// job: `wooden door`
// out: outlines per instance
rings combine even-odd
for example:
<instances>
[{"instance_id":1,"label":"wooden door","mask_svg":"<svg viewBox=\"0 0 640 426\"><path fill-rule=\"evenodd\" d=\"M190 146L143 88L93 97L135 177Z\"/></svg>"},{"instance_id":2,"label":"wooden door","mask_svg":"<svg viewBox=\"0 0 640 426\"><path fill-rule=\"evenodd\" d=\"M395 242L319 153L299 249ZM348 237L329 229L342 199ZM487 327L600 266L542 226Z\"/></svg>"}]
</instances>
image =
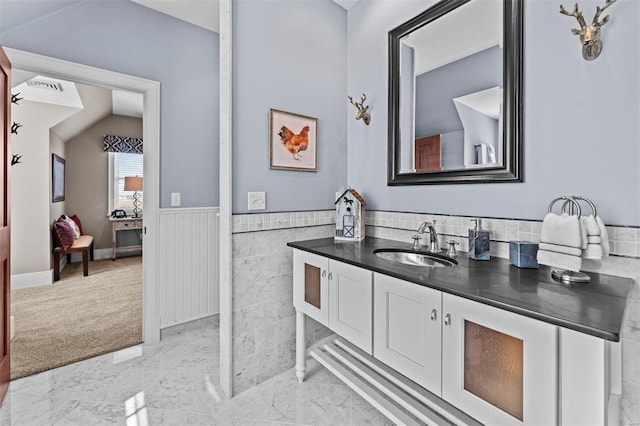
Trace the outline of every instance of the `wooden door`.
<instances>
[{"instance_id":1,"label":"wooden door","mask_svg":"<svg viewBox=\"0 0 640 426\"><path fill-rule=\"evenodd\" d=\"M424 172L439 171L442 169L441 160L441 134L415 139L415 164L416 172Z\"/></svg>"},{"instance_id":2,"label":"wooden door","mask_svg":"<svg viewBox=\"0 0 640 426\"><path fill-rule=\"evenodd\" d=\"M0 186L2 193L0 197L0 406L8 389L10 378L10 201L9 188L10 152L9 143L11 123L10 119L11 105L10 101L11 91L10 79L11 65L4 51L0 45L0 117L0 133L1 137L0 152Z\"/></svg>"}]
</instances>

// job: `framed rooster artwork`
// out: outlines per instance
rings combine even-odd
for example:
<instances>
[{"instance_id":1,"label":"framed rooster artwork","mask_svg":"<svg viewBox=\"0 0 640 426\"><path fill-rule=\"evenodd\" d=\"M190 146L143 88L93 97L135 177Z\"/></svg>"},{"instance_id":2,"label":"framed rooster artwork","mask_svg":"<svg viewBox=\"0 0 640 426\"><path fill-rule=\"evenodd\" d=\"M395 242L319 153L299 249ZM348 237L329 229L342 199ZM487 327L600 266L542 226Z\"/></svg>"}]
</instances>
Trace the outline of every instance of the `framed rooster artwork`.
<instances>
[{"instance_id":1,"label":"framed rooster artwork","mask_svg":"<svg viewBox=\"0 0 640 426\"><path fill-rule=\"evenodd\" d=\"M274 109L270 109L270 169L305 171L317 172L317 119L315 118Z\"/></svg>"}]
</instances>

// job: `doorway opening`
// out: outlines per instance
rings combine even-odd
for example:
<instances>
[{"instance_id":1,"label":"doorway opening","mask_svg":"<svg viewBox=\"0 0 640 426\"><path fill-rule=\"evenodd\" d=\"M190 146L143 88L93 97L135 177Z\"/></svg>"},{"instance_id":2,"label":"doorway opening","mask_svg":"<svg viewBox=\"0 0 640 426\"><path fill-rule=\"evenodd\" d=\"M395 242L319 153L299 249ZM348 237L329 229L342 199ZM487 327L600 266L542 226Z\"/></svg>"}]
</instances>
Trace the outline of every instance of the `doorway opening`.
<instances>
[{"instance_id":1,"label":"doorway opening","mask_svg":"<svg viewBox=\"0 0 640 426\"><path fill-rule=\"evenodd\" d=\"M159 176L159 83L95 68L10 49L5 49L14 69L24 73L75 82L102 90L139 94L143 98L142 111L142 138L144 142L143 166L144 186L143 222L134 238L140 239L144 236L144 250L142 250L142 265L140 271L142 278L142 302L140 320L142 331L142 340L147 343L159 341L159 320L156 307L156 294L154 286L155 266L155 225L157 221ZM22 147L14 143L13 152L19 154ZM98 257L110 257L103 252L98 251ZM109 211L105 209L101 213L105 220ZM114 188L118 190L118 182L114 181ZM19 194L12 194L13 199ZM23 162L28 160L23 156ZM106 226L113 226L110 222Z\"/></svg>"}]
</instances>

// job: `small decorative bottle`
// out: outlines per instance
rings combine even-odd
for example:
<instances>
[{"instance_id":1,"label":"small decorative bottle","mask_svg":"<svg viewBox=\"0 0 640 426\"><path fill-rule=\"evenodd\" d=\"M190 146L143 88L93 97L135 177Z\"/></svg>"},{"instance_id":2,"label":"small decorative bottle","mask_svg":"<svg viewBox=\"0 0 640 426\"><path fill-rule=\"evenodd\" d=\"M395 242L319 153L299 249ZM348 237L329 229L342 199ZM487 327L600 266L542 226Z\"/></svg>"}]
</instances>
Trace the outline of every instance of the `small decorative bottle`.
<instances>
[{"instance_id":1,"label":"small decorative bottle","mask_svg":"<svg viewBox=\"0 0 640 426\"><path fill-rule=\"evenodd\" d=\"M490 234L488 230L482 230L481 219L473 219L472 222L475 222L475 228L469 230L469 257L474 260L490 260Z\"/></svg>"}]
</instances>

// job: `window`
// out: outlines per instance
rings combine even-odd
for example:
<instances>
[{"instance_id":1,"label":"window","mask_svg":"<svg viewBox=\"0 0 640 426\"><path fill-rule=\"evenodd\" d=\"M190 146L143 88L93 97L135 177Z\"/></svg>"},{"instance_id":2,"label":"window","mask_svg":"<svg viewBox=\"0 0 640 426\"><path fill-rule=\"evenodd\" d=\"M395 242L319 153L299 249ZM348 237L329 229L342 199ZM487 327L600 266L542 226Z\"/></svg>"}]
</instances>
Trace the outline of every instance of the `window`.
<instances>
[{"instance_id":1,"label":"window","mask_svg":"<svg viewBox=\"0 0 640 426\"><path fill-rule=\"evenodd\" d=\"M108 213L116 209L121 209L126 211L128 215L133 213L133 191L124 191L124 178L127 176L138 176L143 177L143 155L139 154L109 152L109 202ZM139 207L142 211L143 203L143 192L139 192L140 203Z\"/></svg>"}]
</instances>

